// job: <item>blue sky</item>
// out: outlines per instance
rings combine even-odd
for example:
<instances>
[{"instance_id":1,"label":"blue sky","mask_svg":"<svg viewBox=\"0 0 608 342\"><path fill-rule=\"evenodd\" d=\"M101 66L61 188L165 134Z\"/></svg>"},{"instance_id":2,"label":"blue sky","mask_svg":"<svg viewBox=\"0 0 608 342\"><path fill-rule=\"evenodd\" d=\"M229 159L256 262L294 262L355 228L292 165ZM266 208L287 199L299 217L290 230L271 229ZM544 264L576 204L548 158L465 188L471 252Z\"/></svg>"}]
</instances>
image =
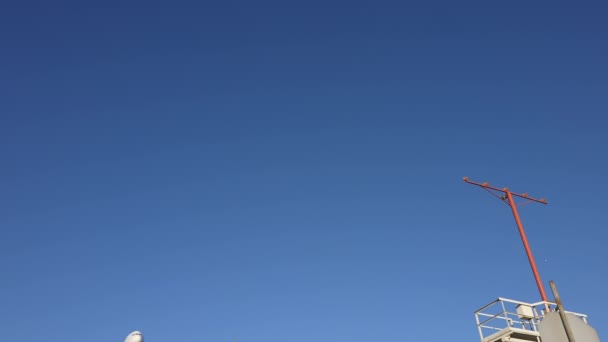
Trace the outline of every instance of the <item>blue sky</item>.
<instances>
[{"instance_id":1,"label":"blue sky","mask_svg":"<svg viewBox=\"0 0 608 342\"><path fill-rule=\"evenodd\" d=\"M593 3L438 2L426 5L396 2L138 1L72 2L67 1L4 3L0 11L0 301L0 340L119 342L133 329L143 330L147 341L337 341L478 340L472 311L499 296L536 302L538 294L509 209L479 189L463 184L461 176L548 198L549 205L522 206L521 213L544 280L556 279L567 308L588 313L601 336L606 336L605 266L608 259L605 207L608 88L606 4Z\"/></svg>"}]
</instances>

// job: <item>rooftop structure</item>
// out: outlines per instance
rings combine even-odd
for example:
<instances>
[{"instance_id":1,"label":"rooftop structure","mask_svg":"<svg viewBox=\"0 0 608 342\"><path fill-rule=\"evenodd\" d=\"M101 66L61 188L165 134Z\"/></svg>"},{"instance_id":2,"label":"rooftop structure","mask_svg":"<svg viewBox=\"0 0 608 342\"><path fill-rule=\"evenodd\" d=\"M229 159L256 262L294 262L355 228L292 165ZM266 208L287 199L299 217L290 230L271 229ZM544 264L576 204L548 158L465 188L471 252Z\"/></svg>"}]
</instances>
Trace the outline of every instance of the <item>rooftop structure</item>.
<instances>
[{"instance_id":1,"label":"rooftop structure","mask_svg":"<svg viewBox=\"0 0 608 342\"><path fill-rule=\"evenodd\" d=\"M499 298L474 312L481 342L541 342L541 331L540 326L544 319L557 310L557 305L552 302L544 301L533 303L527 303L503 298ZM573 312L567 312L571 317L573 316L581 320L587 325L587 315Z\"/></svg>"}]
</instances>

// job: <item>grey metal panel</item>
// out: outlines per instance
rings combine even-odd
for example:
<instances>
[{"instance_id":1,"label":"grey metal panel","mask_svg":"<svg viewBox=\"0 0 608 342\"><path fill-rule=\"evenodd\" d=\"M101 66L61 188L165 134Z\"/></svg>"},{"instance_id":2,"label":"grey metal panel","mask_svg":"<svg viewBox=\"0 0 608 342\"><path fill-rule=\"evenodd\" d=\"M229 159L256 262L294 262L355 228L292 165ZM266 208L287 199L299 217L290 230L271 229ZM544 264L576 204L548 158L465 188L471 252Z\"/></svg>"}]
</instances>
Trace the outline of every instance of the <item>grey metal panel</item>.
<instances>
[{"instance_id":1,"label":"grey metal panel","mask_svg":"<svg viewBox=\"0 0 608 342\"><path fill-rule=\"evenodd\" d=\"M549 312L541 322L539 328L541 339L544 342L568 342L564 327L561 320L558 312ZM595 329L586 323L581 319L572 314L567 313L566 315L574 336L575 342L601 342Z\"/></svg>"}]
</instances>

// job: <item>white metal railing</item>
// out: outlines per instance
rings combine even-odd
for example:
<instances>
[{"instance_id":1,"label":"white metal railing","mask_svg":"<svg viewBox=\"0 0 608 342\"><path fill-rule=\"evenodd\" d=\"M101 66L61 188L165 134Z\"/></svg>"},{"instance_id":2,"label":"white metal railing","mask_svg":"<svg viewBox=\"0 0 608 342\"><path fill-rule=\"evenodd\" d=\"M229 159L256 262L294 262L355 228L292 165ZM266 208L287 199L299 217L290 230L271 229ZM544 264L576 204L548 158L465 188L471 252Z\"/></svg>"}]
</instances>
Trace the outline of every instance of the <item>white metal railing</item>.
<instances>
[{"instance_id":1,"label":"white metal railing","mask_svg":"<svg viewBox=\"0 0 608 342\"><path fill-rule=\"evenodd\" d=\"M527 331L533 334L538 333L539 324L547 313L552 311L556 311L556 304L552 302L544 302L528 303L502 298L498 298L475 312L477 326L481 340L483 342L490 336L499 332L510 328L514 329ZM533 311L531 317L523 317L517 313L517 306L528 306ZM587 315L572 312L568 312L580 318L587 324Z\"/></svg>"}]
</instances>

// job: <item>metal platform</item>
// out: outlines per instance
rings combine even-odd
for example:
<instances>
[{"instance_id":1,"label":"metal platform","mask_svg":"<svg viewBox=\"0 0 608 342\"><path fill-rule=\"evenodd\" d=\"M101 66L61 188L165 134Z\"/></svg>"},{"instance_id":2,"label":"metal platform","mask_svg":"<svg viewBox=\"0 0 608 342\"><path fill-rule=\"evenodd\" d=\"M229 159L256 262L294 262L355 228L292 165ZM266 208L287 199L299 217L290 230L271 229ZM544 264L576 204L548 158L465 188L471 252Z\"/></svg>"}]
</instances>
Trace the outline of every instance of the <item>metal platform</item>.
<instances>
[{"instance_id":1,"label":"metal platform","mask_svg":"<svg viewBox=\"0 0 608 342\"><path fill-rule=\"evenodd\" d=\"M539 325L547 313L551 312L556 310L556 304L552 302L547 302L527 303L503 298L499 298L475 312L476 320L481 342L541 342L539 330ZM568 312L583 320L587 324L587 315L572 312Z\"/></svg>"}]
</instances>

